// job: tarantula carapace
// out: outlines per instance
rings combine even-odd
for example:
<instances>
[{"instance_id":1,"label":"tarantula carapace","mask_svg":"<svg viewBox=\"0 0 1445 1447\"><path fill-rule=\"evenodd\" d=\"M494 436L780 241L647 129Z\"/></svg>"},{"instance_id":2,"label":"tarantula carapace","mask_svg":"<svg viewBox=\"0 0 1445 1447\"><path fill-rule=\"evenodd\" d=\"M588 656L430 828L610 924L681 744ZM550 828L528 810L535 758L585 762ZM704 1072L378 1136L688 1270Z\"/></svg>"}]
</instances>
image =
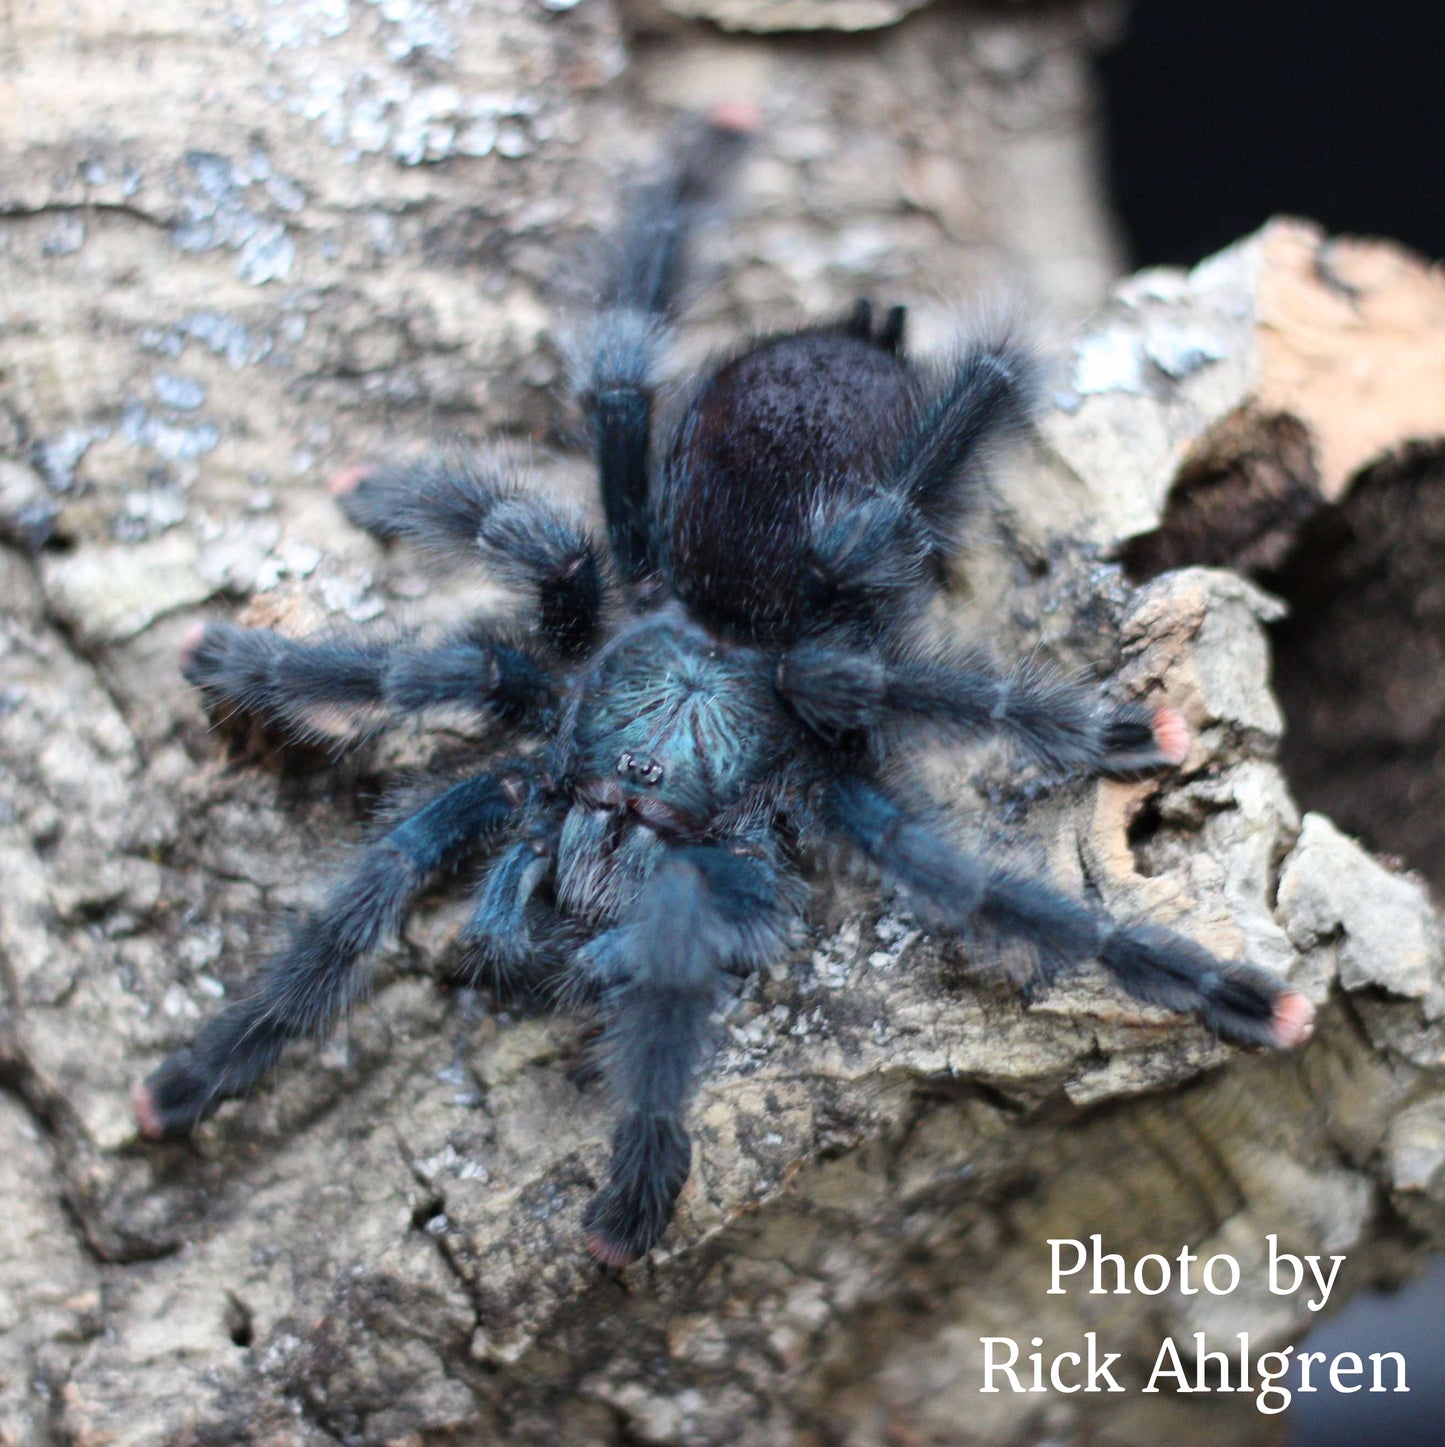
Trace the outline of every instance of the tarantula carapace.
<instances>
[{"instance_id":1,"label":"tarantula carapace","mask_svg":"<svg viewBox=\"0 0 1445 1447\"><path fill-rule=\"evenodd\" d=\"M1131 996L1194 1014L1221 1038L1250 1046L1293 1047L1309 1036L1313 1007L1271 976L1158 927L1120 923L1010 866L966 854L900 802L882 764L911 727L964 737L1002 734L1024 759L1056 772L1133 773L1181 762L1190 740L1183 718L1169 706L1105 705L1083 689L1030 671L1004 673L927 642L922 618L977 493L982 452L1027 421L1033 371L1026 351L1006 339L972 345L933 369L905 357L901 307L878 317L861 301L846 321L756 340L700 380L656 465L651 460L654 384L690 229L744 141L747 117L736 107L715 113L662 179L640 192L620 235L582 372L607 527L606 551L580 524L479 465L362 466L340 473L334 489L348 518L374 535L485 563L532 594L536 612L525 632L473 620L436 645L291 639L267 630L205 625L189 641L184 670L213 710L240 710L302 733L338 710L397 716L463 706L546 743L453 784L365 847L319 907L301 919L255 983L137 1089L137 1123L148 1137L185 1134L273 1067L289 1039L326 1030L363 990L362 958L400 925L410 904L435 876L487 854L464 939L479 969L592 998L603 1016L604 1066L620 1111L608 1179L585 1213L586 1244L607 1265L634 1261L662 1237L691 1166L685 1114L726 978L775 962L795 940L806 893L796 862L803 845L844 841L907 890L941 929L1008 934L1028 947L1040 977L1096 959Z\"/></svg>"}]
</instances>

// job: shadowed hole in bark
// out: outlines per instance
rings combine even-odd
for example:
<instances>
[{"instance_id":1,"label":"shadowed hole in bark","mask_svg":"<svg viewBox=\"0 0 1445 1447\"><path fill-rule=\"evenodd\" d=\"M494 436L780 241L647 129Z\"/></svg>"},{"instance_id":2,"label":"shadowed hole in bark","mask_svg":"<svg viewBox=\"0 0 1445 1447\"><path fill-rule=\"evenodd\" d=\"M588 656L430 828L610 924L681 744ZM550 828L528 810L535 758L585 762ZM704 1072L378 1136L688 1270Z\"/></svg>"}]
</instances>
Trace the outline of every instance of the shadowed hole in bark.
<instances>
[{"instance_id":1,"label":"shadowed hole in bark","mask_svg":"<svg viewBox=\"0 0 1445 1447\"><path fill-rule=\"evenodd\" d=\"M1420 449L1382 464L1358 478L1347 498L1306 522L1288 556L1259 580L1289 604L1290 614L1273 627L1275 690L1288 721L1281 766L1301 806L1324 812L1375 850L1399 857L1425 874L1437 891L1445 889L1445 451Z\"/></svg>"},{"instance_id":2,"label":"shadowed hole in bark","mask_svg":"<svg viewBox=\"0 0 1445 1447\"><path fill-rule=\"evenodd\" d=\"M1147 798L1128 821L1127 840L1142 871L1145 863L1140 854L1158 835L1163 825L1162 814L1157 797Z\"/></svg>"},{"instance_id":3,"label":"shadowed hole in bark","mask_svg":"<svg viewBox=\"0 0 1445 1447\"><path fill-rule=\"evenodd\" d=\"M1129 576L1136 582L1146 581L1165 571L1189 565L1228 566L1252 573L1279 565L1288 552L1302 522L1319 508L1321 500L1308 437L1303 424L1288 416L1263 416L1245 407L1220 422L1182 464L1158 529L1128 540L1119 554Z\"/></svg>"},{"instance_id":4,"label":"shadowed hole in bark","mask_svg":"<svg viewBox=\"0 0 1445 1447\"><path fill-rule=\"evenodd\" d=\"M252 1345L254 1337L254 1315L250 1307L232 1293L228 1293L223 1319L225 1329L230 1340L238 1348L248 1348Z\"/></svg>"},{"instance_id":5,"label":"shadowed hole in bark","mask_svg":"<svg viewBox=\"0 0 1445 1447\"><path fill-rule=\"evenodd\" d=\"M1445 889L1445 454L1436 448L1409 451L1361 475L1341 503L1322 507L1304 428L1291 417L1261 418L1245 409L1224 422L1182 468L1158 529L1130 540L1120 552L1128 573L1138 583L1172 568L1192 565L1229 566L1250 574L1289 605L1289 615L1272 627L1273 685L1287 722L1280 765L1302 809L1322 811L1373 849L1421 870L1437 889ZM1145 844L1152 829L1146 813L1131 826L1131 844Z\"/></svg>"},{"instance_id":6,"label":"shadowed hole in bark","mask_svg":"<svg viewBox=\"0 0 1445 1447\"><path fill-rule=\"evenodd\" d=\"M445 1202L441 1196L433 1196L419 1204L411 1213L411 1223L414 1229L433 1233L445 1226Z\"/></svg>"}]
</instances>

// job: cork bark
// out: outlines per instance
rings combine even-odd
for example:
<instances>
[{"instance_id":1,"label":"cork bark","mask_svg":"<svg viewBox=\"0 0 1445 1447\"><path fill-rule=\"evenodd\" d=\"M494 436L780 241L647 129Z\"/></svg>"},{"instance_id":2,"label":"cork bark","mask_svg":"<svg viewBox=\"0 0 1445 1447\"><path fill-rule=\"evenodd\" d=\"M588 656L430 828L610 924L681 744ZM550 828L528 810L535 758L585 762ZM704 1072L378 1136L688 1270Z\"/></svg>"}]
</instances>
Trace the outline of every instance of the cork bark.
<instances>
[{"instance_id":1,"label":"cork bark","mask_svg":"<svg viewBox=\"0 0 1445 1447\"><path fill-rule=\"evenodd\" d=\"M1445 1200L1445 1003L1439 918L1424 884L1295 801L1270 659L1278 647L1307 740L1381 728L1341 678L1328 694L1276 596L1353 575L1310 566L1330 518L1367 543L1391 522L1378 490L1404 467L1429 519L1445 429L1445 290L1437 273L1388 244L1331 241L1304 223L1278 223L1190 273L1141 273L1105 298L1117 257L1095 183L1086 56L1103 32L1097 7L494 0L240 0L226 8L14 0L0 11L0 1099L0 1443L925 1443L1198 1438L1188 1400L979 1397L979 1335L1100 1333L1134 1362L1207 1323L1198 1299L1046 1297L1046 1238L1102 1232L1114 1251L1230 1250L1246 1269L1217 1324L1277 1344L1308 1324L1304 1305L1254 1290L1267 1232L1295 1251L1348 1253L1340 1299L1440 1241ZM427 622L475 599L506 605L485 578L436 587L411 563L340 527L322 480L349 459L500 436L527 454L537 487L585 498L589 474L565 383L568 340L586 314L596 249L629 171L659 154L685 111L754 99L766 118L726 222L708 235L675 364L678 378L734 335L843 311L858 294L910 304L917 347L943 348L978 298L1025 294L1055 359L1036 435L999 464L993 507L953 582L947 626L1182 708L1197 740L1180 770L1139 783L1078 783L1044 796L989 751L919 761L960 823L1126 915L1151 917L1286 976L1322 1009L1315 1043L1291 1059L1243 1056L1184 1020L1128 1002L1090 969L1023 1004L987 953L934 938L874 882L819 874L809 938L791 963L743 990L692 1113L695 1169L664 1247L619 1277L580 1251L578 1220L605 1164L610 1109L585 1067L585 1020L505 1011L446 974L459 901L431 899L379 964L374 997L336 1040L293 1051L277 1081L175 1146L137 1141L128 1090L246 978L284 912L312 900L391 774L426 755L411 733L335 763L215 736L176 672L179 639L202 616L303 630L330 620ZM1437 615L1416 597L1406 629L1375 589L1380 658L1402 637L1435 647ZM1211 1439L1269 1441L1250 1401L1209 1400ZM1421 757L1445 708L1419 696Z\"/></svg>"}]
</instances>

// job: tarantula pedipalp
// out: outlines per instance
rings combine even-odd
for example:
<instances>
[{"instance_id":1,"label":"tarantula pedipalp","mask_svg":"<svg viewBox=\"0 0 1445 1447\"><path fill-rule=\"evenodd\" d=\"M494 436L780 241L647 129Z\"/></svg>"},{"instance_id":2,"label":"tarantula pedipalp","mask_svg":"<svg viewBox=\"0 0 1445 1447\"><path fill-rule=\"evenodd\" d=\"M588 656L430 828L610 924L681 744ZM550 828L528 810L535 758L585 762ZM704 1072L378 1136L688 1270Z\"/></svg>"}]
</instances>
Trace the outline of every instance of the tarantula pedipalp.
<instances>
[{"instance_id":1,"label":"tarantula pedipalp","mask_svg":"<svg viewBox=\"0 0 1445 1447\"><path fill-rule=\"evenodd\" d=\"M919 622L977 493L983 450L1027 420L1032 371L1027 353L1006 339L974 345L932 371L905 356L901 307L877 320L864 302L843 322L756 340L700 380L656 467L651 460L654 379L692 225L742 143L746 118L735 109L716 113L662 181L643 192L623 233L592 338L583 392L593 423L608 556L581 525L474 465L366 466L340 473L335 488L347 517L376 536L488 563L534 596L535 626L523 635L477 619L434 646L331 639L301 643L266 630L206 625L190 641L184 671L214 709L238 709L301 732L340 709L403 717L461 705L547 743L452 785L370 844L241 996L136 1090L137 1123L148 1137L185 1134L273 1067L289 1039L326 1030L364 988L363 957L394 930L431 878L489 851L465 937L480 967L594 998L603 1016L606 1071L620 1107L608 1180L585 1213L588 1248L611 1266L637 1259L662 1237L691 1164L684 1117L726 975L757 970L789 950L807 893L795 862L800 842L833 837L854 847L918 899L942 928L1010 934L1031 949L1041 978L1094 958L1134 997L1193 1013L1225 1040L1287 1048L1309 1037L1313 1007L1270 975L1158 927L1121 924L1015 869L964 853L900 804L879 762L899 733L920 726L962 737L1003 734L1024 758L1060 772L1129 773L1181 762L1190 734L1171 707L1105 706L1080 688L1031 673L1004 674L929 646Z\"/></svg>"}]
</instances>

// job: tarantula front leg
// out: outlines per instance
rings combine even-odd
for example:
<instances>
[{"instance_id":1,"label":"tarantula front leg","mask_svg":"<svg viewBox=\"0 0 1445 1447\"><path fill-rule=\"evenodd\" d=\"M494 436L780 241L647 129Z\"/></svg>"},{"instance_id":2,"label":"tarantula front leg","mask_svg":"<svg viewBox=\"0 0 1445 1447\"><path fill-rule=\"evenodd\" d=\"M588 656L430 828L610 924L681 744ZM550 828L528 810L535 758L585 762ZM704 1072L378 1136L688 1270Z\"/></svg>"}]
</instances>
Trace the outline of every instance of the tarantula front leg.
<instances>
[{"instance_id":1,"label":"tarantula front leg","mask_svg":"<svg viewBox=\"0 0 1445 1447\"><path fill-rule=\"evenodd\" d=\"M1173 1010L1193 1012L1216 1036L1240 1045L1290 1048L1305 1043L1313 1028L1314 1008L1305 997L1286 988L1272 976L1242 962L1223 962L1187 938L1160 927L1124 925L1094 912L1042 882L1008 869L989 865L958 850L902 810L881 791L857 778L845 778L831 785L824 805L829 824L936 913L945 925L960 931L981 925L1022 939L1037 951L1045 978L1070 965L1096 958L1130 995Z\"/></svg>"},{"instance_id":2,"label":"tarantula front leg","mask_svg":"<svg viewBox=\"0 0 1445 1447\"><path fill-rule=\"evenodd\" d=\"M522 773L480 775L455 785L363 850L349 873L333 887L322 906L300 920L287 945L269 960L252 990L208 1023L192 1046L172 1055L136 1091L132 1102L141 1133L152 1138L188 1134L225 1100L242 1095L277 1062L287 1040L323 1033L360 994L366 980L356 967L358 960L398 929L409 906L431 877L486 843L514 821L525 803L529 788Z\"/></svg>"},{"instance_id":3,"label":"tarantula front leg","mask_svg":"<svg viewBox=\"0 0 1445 1447\"><path fill-rule=\"evenodd\" d=\"M707 1043L708 1028L727 969L740 965L759 966L778 957L789 942L797 908L796 883L767 857L741 856L717 845L677 849L649 880L624 924L594 940L581 965L603 988L607 1075L624 1113L614 1133L609 1182L589 1203L584 1220L588 1249L604 1264L621 1267L647 1253L665 1231L690 1168L691 1144L681 1120Z\"/></svg>"},{"instance_id":4,"label":"tarantula front leg","mask_svg":"<svg viewBox=\"0 0 1445 1447\"><path fill-rule=\"evenodd\" d=\"M579 523L522 490L516 481L472 461L452 460L399 465L365 464L343 469L330 484L348 520L382 541L404 540L447 562L486 561L508 582L536 593L540 632L549 645L568 658L587 652L600 635L605 597L604 572L591 537Z\"/></svg>"},{"instance_id":5,"label":"tarantula front leg","mask_svg":"<svg viewBox=\"0 0 1445 1447\"><path fill-rule=\"evenodd\" d=\"M218 624L199 625L186 642L183 676L200 690L210 713L247 713L300 737L334 737L347 733L360 720L371 721L448 707L493 714L517 726L543 721L554 703L551 682L544 668L524 651L501 641L483 624L476 622L431 647L340 638L302 643L270 630Z\"/></svg>"},{"instance_id":6,"label":"tarantula front leg","mask_svg":"<svg viewBox=\"0 0 1445 1447\"><path fill-rule=\"evenodd\" d=\"M814 642L785 653L778 666L778 689L812 730L827 738L854 731L873 731L901 716L930 723L946 732L970 738L1001 733L1026 757L1052 772L1129 773L1181 763L1190 747L1190 732L1181 714L1168 705L1102 705L1084 689L1036 671L1018 670L1007 676L976 663L966 667L946 659L891 659L877 651Z\"/></svg>"}]
</instances>

